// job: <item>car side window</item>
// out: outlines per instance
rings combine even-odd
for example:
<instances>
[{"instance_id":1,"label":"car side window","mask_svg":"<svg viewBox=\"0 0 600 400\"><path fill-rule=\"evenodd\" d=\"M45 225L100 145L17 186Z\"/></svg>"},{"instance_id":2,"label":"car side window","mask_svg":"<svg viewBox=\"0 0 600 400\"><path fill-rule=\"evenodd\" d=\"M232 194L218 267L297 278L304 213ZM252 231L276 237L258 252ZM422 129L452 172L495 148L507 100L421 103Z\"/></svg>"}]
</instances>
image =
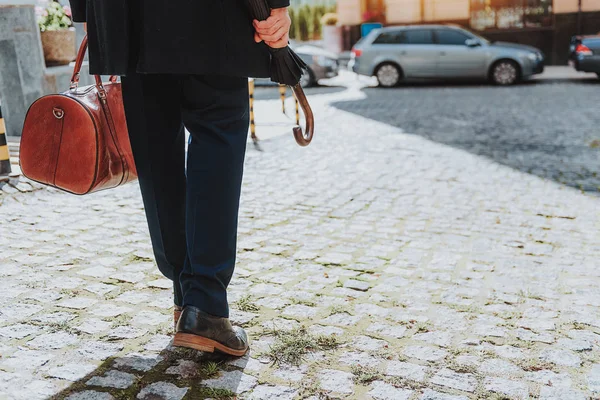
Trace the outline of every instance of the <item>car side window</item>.
<instances>
[{"instance_id":1,"label":"car side window","mask_svg":"<svg viewBox=\"0 0 600 400\"><path fill-rule=\"evenodd\" d=\"M441 29L435 31L437 43L443 45L465 45L466 40L471 38L469 36L459 31L450 29Z\"/></svg>"},{"instance_id":2,"label":"car side window","mask_svg":"<svg viewBox=\"0 0 600 400\"><path fill-rule=\"evenodd\" d=\"M433 34L431 30L426 30L410 29L405 32L406 43L411 44L433 44Z\"/></svg>"},{"instance_id":3,"label":"car side window","mask_svg":"<svg viewBox=\"0 0 600 400\"><path fill-rule=\"evenodd\" d=\"M401 44L405 42L403 32L399 31L395 32L384 32L379 35L374 41L373 44Z\"/></svg>"}]
</instances>

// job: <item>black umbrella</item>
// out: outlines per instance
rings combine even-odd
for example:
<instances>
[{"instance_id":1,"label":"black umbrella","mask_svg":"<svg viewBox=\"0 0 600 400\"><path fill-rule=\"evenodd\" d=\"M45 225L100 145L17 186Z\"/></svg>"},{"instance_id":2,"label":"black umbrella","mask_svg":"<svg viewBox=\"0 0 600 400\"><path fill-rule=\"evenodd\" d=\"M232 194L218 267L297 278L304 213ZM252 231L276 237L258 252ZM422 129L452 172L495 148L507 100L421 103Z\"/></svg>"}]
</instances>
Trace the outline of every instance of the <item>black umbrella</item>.
<instances>
[{"instance_id":1,"label":"black umbrella","mask_svg":"<svg viewBox=\"0 0 600 400\"><path fill-rule=\"evenodd\" d=\"M284 48L269 48L271 55L271 81L283 84L290 86L305 115L306 121L306 131L304 134L300 126L294 127L293 132L297 143L302 146L307 146L312 140L314 129L314 117L306 96L299 82L303 73L308 67L304 61L288 46ZM260 21L266 20L270 15L271 10L267 0L249 0L250 10L253 18Z\"/></svg>"}]
</instances>

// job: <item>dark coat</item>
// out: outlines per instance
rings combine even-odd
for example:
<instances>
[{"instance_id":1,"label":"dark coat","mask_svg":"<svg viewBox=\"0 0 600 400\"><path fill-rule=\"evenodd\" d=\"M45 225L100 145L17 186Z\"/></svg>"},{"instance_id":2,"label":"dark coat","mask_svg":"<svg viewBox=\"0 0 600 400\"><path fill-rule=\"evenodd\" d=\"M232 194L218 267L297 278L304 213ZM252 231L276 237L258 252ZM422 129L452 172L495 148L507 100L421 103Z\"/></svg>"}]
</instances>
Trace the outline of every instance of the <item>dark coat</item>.
<instances>
[{"instance_id":1,"label":"dark coat","mask_svg":"<svg viewBox=\"0 0 600 400\"><path fill-rule=\"evenodd\" d=\"M246 0L70 0L74 22L88 22L90 73L104 75L124 75L133 68L142 73L209 74L248 77L269 77L270 56L265 43L254 43L254 31ZM290 0L267 0L272 8L288 7Z\"/></svg>"}]
</instances>

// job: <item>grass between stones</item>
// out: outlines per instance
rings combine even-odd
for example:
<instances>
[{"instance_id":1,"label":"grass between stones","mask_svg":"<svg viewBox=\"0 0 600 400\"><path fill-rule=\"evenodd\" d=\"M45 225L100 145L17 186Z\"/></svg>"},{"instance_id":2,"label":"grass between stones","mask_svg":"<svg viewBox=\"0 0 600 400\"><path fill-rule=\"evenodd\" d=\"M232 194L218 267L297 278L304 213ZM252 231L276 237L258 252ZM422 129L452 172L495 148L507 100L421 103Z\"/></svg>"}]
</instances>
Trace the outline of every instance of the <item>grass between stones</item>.
<instances>
[{"instance_id":1,"label":"grass between stones","mask_svg":"<svg viewBox=\"0 0 600 400\"><path fill-rule=\"evenodd\" d=\"M365 366L359 365L352 365L351 371L354 376L353 378L354 382L358 384L365 385L376 380L381 379L381 375L378 370L372 367Z\"/></svg>"},{"instance_id":2,"label":"grass between stones","mask_svg":"<svg viewBox=\"0 0 600 400\"><path fill-rule=\"evenodd\" d=\"M260 310L260 307L255 304L254 303L250 295L246 295L242 297L236 302L236 308L241 311L246 312L256 312Z\"/></svg>"},{"instance_id":3,"label":"grass between stones","mask_svg":"<svg viewBox=\"0 0 600 400\"><path fill-rule=\"evenodd\" d=\"M275 341L265 354L271 361L274 365L287 364L298 366L303 361L305 356L310 352L334 349L340 345L340 341L336 336L316 335L310 334L304 326L290 330L284 330L272 329L265 332L266 335L275 336Z\"/></svg>"}]
</instances>

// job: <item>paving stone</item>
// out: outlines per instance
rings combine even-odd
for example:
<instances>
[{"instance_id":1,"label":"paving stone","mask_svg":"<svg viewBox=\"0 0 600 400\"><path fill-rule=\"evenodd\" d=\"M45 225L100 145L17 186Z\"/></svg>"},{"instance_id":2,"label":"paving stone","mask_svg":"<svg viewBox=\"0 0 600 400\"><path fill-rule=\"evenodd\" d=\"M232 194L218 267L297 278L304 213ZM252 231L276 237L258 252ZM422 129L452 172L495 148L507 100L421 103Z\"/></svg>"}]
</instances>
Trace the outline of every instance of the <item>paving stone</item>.
<instances>
[{"instance_id":1,"label":"paving stone","mask_svg":"<svg viewBox=\"0 0 600 400\"><path fill-rule=\"evenodd\" d=\"M41 366L44 365L54 357L54 355L44 351L23 349L19 349L7 358L3 358L0 362L0 366L11 368L15 370L32 369L36 369Z\"/></svg>"},{"instance_id":2,"label":"paving stone","mask_svg":"<svg viewBox=\"0 0 600 400\"><path fill-rule=\"evenodd\" d=\"M283 366L273 371L273 375L282 380L292 382L299 382L303 380L306 374L308 368L304 365L299 367L287 366Z\"/></svg>"},{"instance_id":3,"label":"paving stone","mask_svg":"<svg viewBox=\"0 0 600 400\"><path fill-rule=\"evenodd\" d=\"M110 393L93 391L89 390L75 393L67 397L65 400L114 400L114 397Z\"/></svg>"},{"instance_id":4,"label":"paving stone","mask_svg":"<svg viewBox=\"0 0 600 400\"><path fill-rule=\"evenodd\" d=\"M529 395L527 385L521 382L514 381L501 378L493 378L489 377L485 379L484 384L485 390L490 392L502 394L510 397L516 399L528 399Z\"/></svg>"},{"instance_id":5,"label":"paving stone","mask_svg":"<svg viewBox=\"0 0 600 400\"><path fill-rule=\"evenodd\" d=\"M219 376L216 378L206 380L202 383L206 386L213 388L226 389L238 394L242 394L251 390L257 385L257 379L240 371L231 371L229 372L221 372Z\"/></svg>"},{"instance_id":6,"label":"paving stone","mask_svg":"<svg viewBox=\"0 0 600 400\"><path fill-rule=\"evenodd\" d=\"M371 285L367 282L355 280L350 279L345 282L344 283L344 287L347 288L365 292L368 291Z\"/></svg>"},{"instance_id":7,"label":"paving stone","mask_svg":"<svg viewBox=\"0 0 600 400\"><path fill-rule=\"evenodd\" d=\"M323 335L328 336L339 335L337 336L343 335L345 331L343 329L336 327L331 326L315 325L310 326L310 330L313 334L318 335Z\"/></svg>"},{"instance_id":8,"label":"paving stone","mask_svg":"<svg viewBox=\"0 0 600 400\"><path fill-rule=\"evenodd\" d=\"M377 333L384 336L388 336L394 338L400 338L404 337L407 330L405 326L398 325L396 326L392 326L384 324L378 323L373 323L367 328L367 332L372 332Z\"/></svg>"},{"instance_id":9,"label":"paving stone","mask_svg":"<svg viewBox=\"0 0 600 400\"><path fill-rule=\"evenodd\" d=\"M528 372L525 376L525 378L531 381L546 385L557 386L571 386L571 379L569 375L565 373L558 373L548 370L543 370L539 371Z\"/></svg>"},{"instance_id":10,"label":"paving stone","mask_svg":"<svg viewBox=\"0 0 600 400\"><path fill-rule=\"evenodd\" d=\"M179 400L183 399L189 389L190 388L181 388L171 383L165 382L155 382L143 388L137 396L136 398L142 400Z\"/></svg>"},{"instance_id":11,"label":"paving stone","mask_svg":"<svg viewBox=\"0 0 600 400\"><path fill-rule=\"evenodd\" d=\"M341 371L329 369L325 369L318 372L318 376L320 383L320 388L325 391L343 394L350 394L354 393L352 380L353 378L353 374Z\"/></svg>"},{"instance_id":12,"label":"paving stone","mask_svg":"<svg viewBox=\"0 0 600 400\"><path fill-rule=\"evenodd\" d=\"M110 268L99 266L95 267L92 267L76 272L81 275L94 277L96 278L100 278L105 277L115 272L116 271L114 268Z\"/></svg>"},{"instance_id":13,"label":"paving stone","mask_svg":"<svg viewBox=\"0 0 600 400\"><path fill-rule=\"evenodd\" d=\"M158 312L152 311L148 311L144 310L137 313L131 321L131 325L146 325L155 326L159 325L168 321L172 321L172 315L166 315Z\"/></svg>"},{"instance_id":14,"label":"paving stone","mask_svg":"<svg viewBox=\"0 0 600 400\"><path fill-rule=\"evenodd\" d=\"M420 365L405 362L395 361L389 361L387 368L386 375L402 377L403 378L408 379L419 382L424 382L427 371L427 368Z\"/></svg>"},{"instance_id":15,"label":"paving stone","mask_svg":"<svg viewBox=\"0 0 600 400\"><path fill-rule=\"evenodd\" d=\"M414 358L425 361L437 361L442 359L446 357L448 353L444 350L432 347L420 346L407 346L402 353L408 357Z\"/></svg>"},{"instance_id":16,"label":"paving stone","mask_svg":"<svg viewBox=\"0 0 600 400\"><path fill-rule=\"evenodd\" d=\"M358 336L352 341L352 346L359 350L366 351L375 351L384 348L388 347L388 343L384 340L376 339L366 336Z\"/></svg>"},{"instance_id":17,"label":"paving stone","mask_svg":"<svg viewBox=\"0 0 600 400\"><path fill-rule=\"evenodd\" d=\"M143 348L147 351L158 351L158 352L162 351L168 347L172 340L171 336L164 335L155 335L151 337L151 338L148 342Z\"/></svg>"},{"instance_id":18,"label":"paving stone","mask_svg":"<svg viewBox=\"0 0 600 400\"><path fill-rule=\"evenodd\" d=\"M27 343L27 346L36 349L50 350L53 349L60 349L64 347L71 346L79 342L79 338L75 335L64 332L58 332L54 333L49 333L40 335L35 338Z\"/></svg>"},{"instance_id":19,"label":"paving stone","mask_svg":"<svg viewBox=\"0 0 600 400\"><path fill-rule=\"evenodd\" d=\"M106 331L113 325L109 322L103 321L99 319L95 318L90 318L83 321L80 325L75 327L79 331L90 334L95 334Z\"/></svg>"},{"instance_id":20,"label":"paving stone","mask_svg":"<svg viewBox=\"0 0 600 400\"><path fill-rule=\"evenodd\" d=\"M45 314L39 315L31 319L34 321L39 322L46 324L57 324L59 325L64 324L72 320L78 316L72 313L66 312L53 312L55 313Z\"/></svg>"},{"instance_id":21,"label":"paving stone","mask_svg":"<svg viewBox=\"0 0 600 400\"><path fill-rule=\"evenodd\" d=\"M349 326L355 325L363 318L360 316L353 316L349 314L345 313L338 313L330 316L321 321L321 323L327 325L332 324L330 325Z\"/></svg>"},{"instance_id":22,"label":"paving stone","mask_svg":"<svg viewBox=\"0 0 600 400\"><path fill-rule=\"evenodd\" d=\"M512 377L519 376L523 374L523 370L515 365L511 363L501 359L487 359L482 362L479 368L480 375L489 376L493 376Z\"/></svg>"},{"instance_id":23,"label":"paving stone","mask_svg":"<svg viewBox=\"0 0 600 400\"><path fill-rule=\"evenodd\" d=\"M146 302L151 298L151 294L147 293L132 291L128 291L118 296L115 300L131 304L136 305Z\"/></svg>"},{"instance_id":24,"label":"paving stone","mask_svg":"<svg viewBox=\"0 0 600 400\"><path fill-rule=\"evenodd\" d=\"M418 399L421 400L468 400L467 396L453 395L437 392L435 391L430 389L426 389L423 393L423 395Z\"/></svg>"},{"instance_id":25,"label":"paving stone","mask_svg":"<svg viewBox=\"0 0 600 400\"><path fill-rule=\"evenodd\" d=\"M540 360L550 362L559 365L570 367L577 367L581 365L581 358L577 355L570 351L563 350L545 349L540 354Z\"/></svg>"},{"instance_id":26,"label":"paving stone","mask_svg":"<svg viewBox=\"0 0 600 400\"><path fill-rule=\"evenodd\" d=\"M266 399L281 400L292 400L296 397L298 390L290 387L283 386L279 386L259 385L254 388L247 398L250 400L262 400Z\"/></svg>"},{"instance_id":27,"label":"paving stone","mask_svg":"<svg viewBox=\"0 0 600 400\"><path fill-rule=\"evenodd\" d=\"M97 367L95 364L79 363L76 364L68 364L58 367L50 368L46 374L50 377L57 378L75 382L82 379L86 376L94 371Z\"/></svg>"},{"instance_id":28,"label":"paving stone","mask_svg":"<svg viewBox=\"0 0 600 400\"><path fill-rule=\"evenodd\" d=\"M120 326L112 329L108 332L108 336L112 339L132 339L140 337L146 334L148 331L144 329L140 329L129 326Z\"/></svg>"},{"instance_id":29,"label":"paving stone","mask_svg":"<svg viewBox=\"0 0 600 400\"><path fill-rule=\"evenodd\" d=\"M132 311L134 310L128 307L117 306L113 304L103 304L93 308L92 312L91 310L91 314L101 317L108 318L113 318Z\"/></svg>"},{"instance_id":30,"label":"paving stone","mask_svg":"<svg viewBox=\"0 0 600 400\"><path fill-rule=\"evenodd\" d=\"M413 337L414 340L422 341L440 346L441 347L449 347L452 343L452 334L449 332L442 332L437 331L433 332L428 332L419 334L415 334Z\"/></svg>"},{"instance_id":31,"label":"paving stone","mask_svg":"<svg viewBox=\"0 0 600 400\"><path fill-rule=\"evenodd\" d=\"M37 313L43 309L43 307L39 305L31 304L22 304L17 303L13 304L10 304L2 308L2 315L9 320L21 320L31 316Z\"/></svg>"},{"instance_id":32,"label":"paving stone","mask_svg":"<svg viewBox=\"0 0 600 400\"><path fill-rule=\"evenodd\" d=\"M88 285L85 286L85 290L100 296L103 296L118 288L117 286L110 284L99 283L96 283Z\"/></svg>"},{"instance_id":33,"label":"paving stone","mask_svg":"<svg viewBox=\"0 0 600 400\"><path fill-rule=\"evenodd\" d=\"M589 390L595 393L600 393L600 364L593 364L587 376L587 380L588 390Z\"/></svg>"},{"instance_id":34,"label":"paving stone","mask_svg":"<svg viewBox=\"0 0 600 400\"><path fill-rule=\"evenodd\" d=\"M107 387L121 389L125 389L131 386L134 382L136 378L135 375L115 370L111 370L106 372L103 376L95 376L89 379L86 383L86 385L91 386Z\"/></svg>"},{"instance_id":35,"label":"paving stone","mask_svg":"<svg viewBox=\"0 0 600 400\"><path fill-rule=\"evenodd\" d=\"M177 366L172 366L166 369L165 373L171 375L177 375L184 379L188 379L197 375L199 370L199 365L193 361L189 360L177 360Z\"/></svg>"},{"instance_id":36,"label":"paving stone","mask_svg":"<svg viewBox=\"0 0 600 400\"><path fill-rule=\"evenodd\" d=\"M569 388L561 387L553 387L543 386L540 391L539 399L542 400L587 400L588 398L584 393L578 390Z\"/></svg>"},{"instance_id":37,"label":"paving stone","mask_svg":"<svg viewBox=\"0 0 600 400\"><path fill-rule=\"evenodd\" d=\"M71 309L75 309L80 310L85 309L97 303L97 300L89 298L81 297L74 297L62 301L57 304L58 306Z\"/></svg>"},{"instance_id":38,"label":"paving stone","mask_svg":"<svg viewBox=\"0 0 600 400\"><path fill-rule=\"evenodd\" d=\"M437 373L432 377L431 382L435 384L451 388L468 392L474 392L476 387L477 381L473 374L463 373L457 373L451 370L444 368Z\"/></svg>"},{"instance_id":39,"label":"paving stone","mask_svg":"<svg viewBox=\"0 0 600 400\"><path fill-rule=\"evenodd\" d=\"M572 339L562 338L557 341L558 346L574 351L580 352L585 351L591 351L593 348L593 343L587 340L577 339Z\"/></svg>"},{"instance_id":40,"label":"paving stone","mask_svg":"<svg viewBox=\"0 0 600 400\"><path fill-rule=\"evenodd\" d=\"M142 372L146 372L151 370L153 368L164 359L161 355L151 354L133 353L120 358L116 359L113 366L120 369L127 368Z\"/></svg>"},{"instance_id":41,"label":"paving stone","mask_svg":"<svg viewBox=\"0 0 600 400\"><path fill-rule=\"evenodd\" d=\"M382 381L373 381L370 386L370 390L368 393L373 399L380 400L409 400L413 393L414 392L410 390L397 388L392 385Z\"/></svg>"},{"instance_id":42,"label":"paving stone","mask_svg":"<svg viewBox=\"0 0 600 400\"><path fill-rule=\"evenodd\" d=\"M124 348L123 344L117 343L110 343L99 341L87 341L77 350L79 354L87 358L94 360L98 360L102 361L116 354Z\"/></svg>"},{"instance_id":43,"label":"paving stone","mask_svg":"<svg viewBox=\"0 0 600 400\"><path fill-rule=\"evenodd\" d=\"M342 354L339 360L340 363L352 366L356 366L359 365L369 367L375 367L381 364L381 360L376 358L372 356L367 353L357 352L348 352L343 354Z\"/></svg>"},{"instance_id":44,"label":"paving stone","mask_svg":"<svg viewBox=\"0 0 600 400\"><path fill-rule=\"evenodd\" d=\"M43 329L35 325L23 324L16 324L14 325L7 326L0 328L0 336L13 339L21 339L39 332Z\"/></svg>"},{"instance_id":45,"label":"paving stone","mask_svg":"<svg viewBox=\"0 0 600 400\"><path fill-rule=\"evenodd\" d=\"M355 311L356 315L366 315L371 316L386 317L389 313L389 309L373 304L366 304L357 304L355 307Z\"/></svg>"},{"instance_id":46,"label":"paving stone","mask_svg":"<svg viewBox=\"0 0 600 400\"><path fill-rule=\"evenodd\" d=\"M159 288L164 289L170 289L173 287L173 283L171 280L167 279L159 279L149 282L148 281L148 286L151 287Z\"/></svg>"}]
</instances>

